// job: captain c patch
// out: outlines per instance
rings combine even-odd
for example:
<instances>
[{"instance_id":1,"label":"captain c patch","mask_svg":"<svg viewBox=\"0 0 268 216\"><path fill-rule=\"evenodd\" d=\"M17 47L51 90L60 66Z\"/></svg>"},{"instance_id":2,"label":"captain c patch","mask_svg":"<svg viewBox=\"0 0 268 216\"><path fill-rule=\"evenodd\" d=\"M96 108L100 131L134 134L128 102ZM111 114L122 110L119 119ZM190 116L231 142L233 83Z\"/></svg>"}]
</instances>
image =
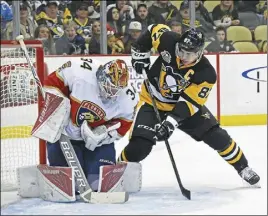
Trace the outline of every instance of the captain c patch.
<instances>
[{"instance_id":1,"label":"captain c patch","mask_svg":"<svg viewBox=\"0 0 268 216\"><path fill-rule=\"evenodd\" d=\"M106 115L105 111L99 106L96 104L92 102L86 101L82 101L82 102L77 112L76 117L76 125L79 126L83 123L84 120L87 120L88 124L89 123L97 122L103 119Z\"/></svg>"}]
</instances>

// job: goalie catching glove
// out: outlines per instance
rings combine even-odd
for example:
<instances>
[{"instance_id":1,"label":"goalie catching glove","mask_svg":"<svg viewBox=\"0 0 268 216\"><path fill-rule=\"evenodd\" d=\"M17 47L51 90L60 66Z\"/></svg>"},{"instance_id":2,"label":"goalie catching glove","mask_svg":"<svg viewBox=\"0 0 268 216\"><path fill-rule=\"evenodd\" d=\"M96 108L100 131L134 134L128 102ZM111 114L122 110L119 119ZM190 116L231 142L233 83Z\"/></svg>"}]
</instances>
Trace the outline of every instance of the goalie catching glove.
<instances>
[{"instance_id":1,"label":"goalie catching glove","mask_svg":"<svg viewBox=\"0 0 268 216\"><path fill-rule=\"evenodd\" d=\"M120 139L120 135L118 133L116 129L120 128L121 124L120 122L107 126L103 125L101 125L93 129L90 128L90 126L88 126L87 121L84 121L81 126L81 135L84 141L85 141L85 145L89 150L94 151L96 147L99 147L106 144L110 144L114 142L116 140Z\"/></svg>"}]
</instances>

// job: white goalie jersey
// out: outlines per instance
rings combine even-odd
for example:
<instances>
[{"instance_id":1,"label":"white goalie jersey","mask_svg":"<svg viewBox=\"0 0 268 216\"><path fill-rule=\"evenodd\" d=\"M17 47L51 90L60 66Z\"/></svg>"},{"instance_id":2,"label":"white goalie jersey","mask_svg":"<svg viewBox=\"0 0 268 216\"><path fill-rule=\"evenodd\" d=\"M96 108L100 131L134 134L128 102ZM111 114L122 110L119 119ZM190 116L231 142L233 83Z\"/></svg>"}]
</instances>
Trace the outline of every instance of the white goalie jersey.
<instances>
[{"instance_id":1,"label":"white goalie jersey","mask_svg":"<svg viewBox=\"0 0 268 216\"><path fill-rule=\"evenodd\" d=\"M116 130L120 136L124 136L130 128L135 114L135 109L139 99L138 95L133 87L129 86L121 91L118 96L111 100L101 97L100 87L97 80L96 73L101 63L95 60L88 58L81 58L77 60L68 61L55 71L49 75L45 82L45 90L48 92L59 95L59 94L63 95L70 100L70 117L68 120L67 126L65 126L65 132L71 139L78 140L82 140L80 129L80 127L85 119L89 126L93 128L102 125L119 122L121 123L121 127Z\"/></svg>"}]
</instances>

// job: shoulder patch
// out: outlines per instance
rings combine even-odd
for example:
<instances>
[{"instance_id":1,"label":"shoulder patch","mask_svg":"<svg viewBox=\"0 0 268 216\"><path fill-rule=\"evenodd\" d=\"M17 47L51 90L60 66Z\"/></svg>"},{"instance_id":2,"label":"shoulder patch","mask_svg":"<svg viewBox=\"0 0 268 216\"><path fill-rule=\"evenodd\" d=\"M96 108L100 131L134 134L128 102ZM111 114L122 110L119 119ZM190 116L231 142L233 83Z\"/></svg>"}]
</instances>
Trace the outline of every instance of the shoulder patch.
<instances>
[{"instance_id":1,"label":"shoulder patch","mask_svg":"<svg viewBox=\"0 0 268 216\"><path fill-rule=\"evenodd\" d=\"M71 61L69 61L65 63L60 67L55 71L58 72L59 72L66 68L71 67L72 64Z\"/></svg>"},{"instance_id":2,"label":"shoulder patch","mask_svg":"<svg viewBox=\"0 0 268 216\"><path fill-rule=\"evenodd\" d=\"M166 61L168 63L172 62L171 61L171 54L167 51L165 50L160 53L164 61Z\"/></svg>"}]
</instances>

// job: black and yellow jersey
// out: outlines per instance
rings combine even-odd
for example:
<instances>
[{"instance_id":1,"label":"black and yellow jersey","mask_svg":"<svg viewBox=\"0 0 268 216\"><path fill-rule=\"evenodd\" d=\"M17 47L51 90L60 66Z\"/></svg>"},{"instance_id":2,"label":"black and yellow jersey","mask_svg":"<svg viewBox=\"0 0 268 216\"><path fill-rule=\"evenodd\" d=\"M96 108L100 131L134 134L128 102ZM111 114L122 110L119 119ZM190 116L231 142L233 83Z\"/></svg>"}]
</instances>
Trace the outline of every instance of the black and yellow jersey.
<instances>
[{"instance_id":1,"label":"black and yellow jersey","mask_svg":"<svg viewBox=\"0 0 268 216\"><path fill-rule=\"evenodd\" d=\"M49 28L52 35L54 37L55 35L60 37L64 34L63 27L63 23L60 17L58 16L54 19L50 18L45 12L41 12L35 16L35 19L38 25L44 24L45 25Z\"/></svg>"},{"instance_id":2,"label":"black and yellow jersey","mask_svg":"<svg viewBox=\"0 0 268 216\"><path fill-rule=\"evenodd\" d=\"M164 111L172 111L179 102L182 102L188 106L182 106L183 107L187 107L187 113L192 115L200 109L205 103L212 88L216 81L216 74L215 70L206 57L202 56L199 62L195 64L184 66L180 65L181 63L179 57L176 56L175 52L175 48L180 36L176 33L171 31L169 27L162 24L148 26L148 30L139 38L133 46L142 52L150 51L152 47L159 52L159 56L153 64L147 73L158 109ZM149 104L152 104L151 100L145 85L143 84L140 96L141 100Z\"/></svg>"}]
</instances>

